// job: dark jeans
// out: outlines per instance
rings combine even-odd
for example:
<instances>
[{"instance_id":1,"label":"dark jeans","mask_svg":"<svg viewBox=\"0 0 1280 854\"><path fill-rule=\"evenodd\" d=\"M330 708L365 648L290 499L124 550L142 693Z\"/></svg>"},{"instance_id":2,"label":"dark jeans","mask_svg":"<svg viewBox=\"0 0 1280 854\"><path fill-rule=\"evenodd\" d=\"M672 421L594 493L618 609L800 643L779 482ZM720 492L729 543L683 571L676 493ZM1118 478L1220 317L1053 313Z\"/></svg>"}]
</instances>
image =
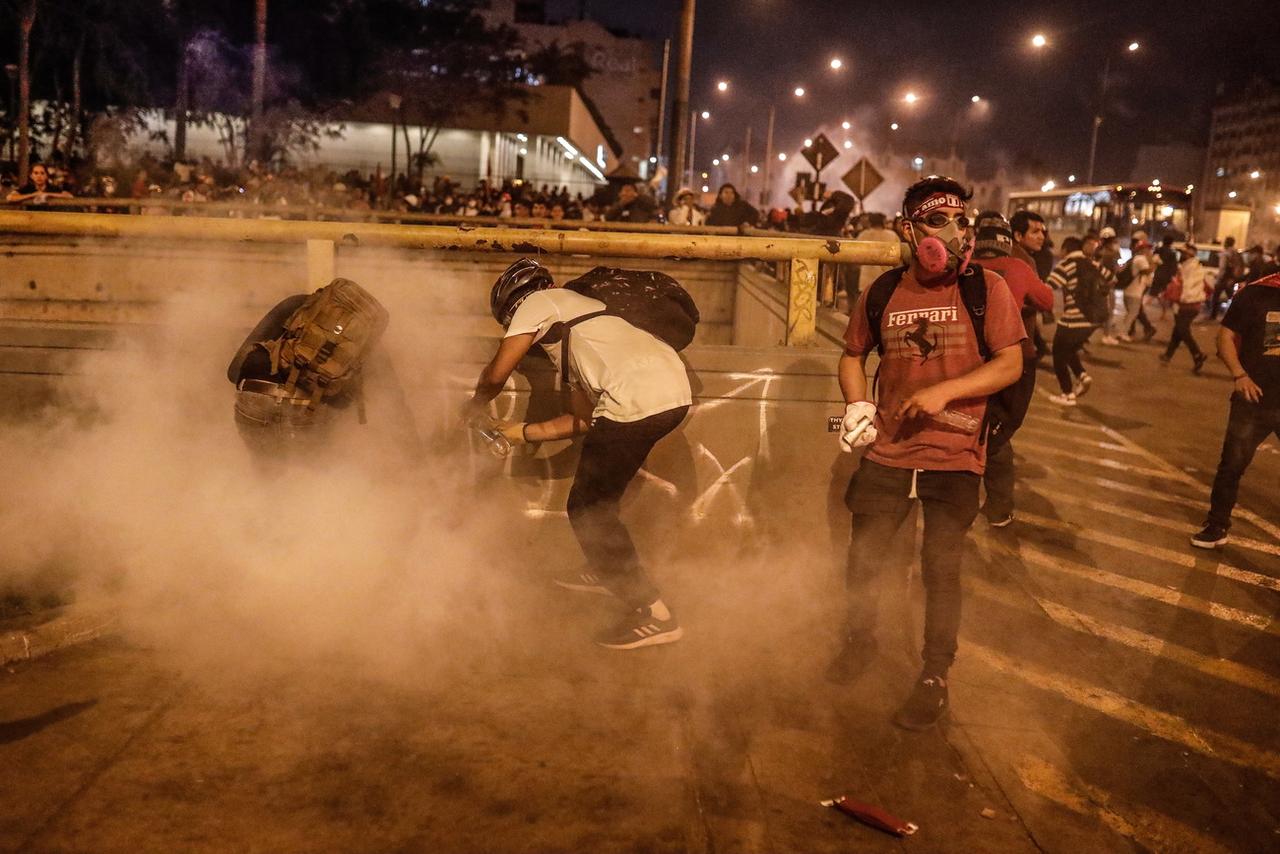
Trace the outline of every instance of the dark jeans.
<instances>
[{"instance_id":1,"label":"dark jeans","mask_svg":"<svg viewBox=\"0 0 1280 854\"><path fill-rule=\"evenodd\" d=\"M1177 311L1174 328L1170 342L1164 354L1166 360L1171 359L1180 344L1185 342L1193 357L1198 359L1202 354L1200 349L1192 333L1192 324L1200 311L1200 304L1180 305Z\"/></svg>"},{"instance_id":2,"label":"dark jeans","mask_svg":"<svg viewBox=\"0 0 1280 854\"><path fill-rule=\"evenodd\" d=\"M863 458L848 487L845 501L852 513L852 531L846 577L847 593L846 631L853 642L869 642L873 636L878 607L878 576L891 563L884 559L893 538L912 508L911 492L913 475L924 518L922 569L926 594L923 656L925 671L933 675L945 675L955 657L961 612L961 559L964 538L978 510L979 476L969 472L921 471L888 467Z\"/></svg>"},{"instance_id":3,"label":"dark jeans","mask_svg":"<svg viewBox=\"0 0 1280 854\"><path fill-rule=\"evenodd\" d=\"M651 604L659 598L658 591L642 568L632 540L619 515L619 505L624 492L657 442L680 425L688 411L689 407L679 407L635 422L617 422L601 417L594 419L586 435L567 506L568 516L575 535L591 569L601 577L608 588L631 607L638 608Z\"/></svg>"},{"instance_id":4,"label":"dark jeans","mask_svg":"<svg viewBox=\"0 0 1280 854\"><path fill-rule=\"evenodd\" d=\"M1080 357L1080 351L1091 336L1094 328L1090 326L1081 328L1063 327L1059 325L1055 333L1052 350L1054 370L1063 394L1070 393L1073 389L1075 378L1085 373Z\"/></svg>"},{"instance_id":5,"label":"dark jeans","mask_svg":"<svg viewBox=\"0 0 1280 854\"><path fill-rule=\"evenodd\" d=\"M1280 437L1280 409L1274 406L1267 408L1234 395L1231 401L1230 413L1220 461L1212 487L1208 523L1230 528L1231 515L1237 499L1240 479L1249 466L1258 447L1270 435L1274 434Z\"/></svg>"}]
</instances>

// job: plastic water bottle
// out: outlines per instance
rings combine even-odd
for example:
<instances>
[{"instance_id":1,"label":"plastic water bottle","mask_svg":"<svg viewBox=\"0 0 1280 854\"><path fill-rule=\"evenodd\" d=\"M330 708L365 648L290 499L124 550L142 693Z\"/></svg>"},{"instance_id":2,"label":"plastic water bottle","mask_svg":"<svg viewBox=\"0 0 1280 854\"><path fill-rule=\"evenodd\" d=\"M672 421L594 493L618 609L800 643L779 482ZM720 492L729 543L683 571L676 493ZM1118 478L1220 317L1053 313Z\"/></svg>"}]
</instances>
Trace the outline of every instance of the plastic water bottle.
<instances>
[{"instance_id":1,"label":"plastic water bottle","mask_svg":"<svg viewBox=\"0 0 1280 854\"><path fill-rule=\"evenodd\" d=\"M510 454L512 447L510 442L497 428L493 423L485 420L478 420L472 423L472 427L490 453L497 458L505 458Z\"/></svg>"},{"instance_id":2,"label":"plastic water bottle","mask_svg":"<svg viewBox=\"0 0 1280 854\"><path fill-rule=\"evenodd\" d=\"M977 432L981 423L979 419L971 415L951 409L945 409L936 415L931 416L931 420L963 433L973 434Z\"/></svg>"}]
</instances>

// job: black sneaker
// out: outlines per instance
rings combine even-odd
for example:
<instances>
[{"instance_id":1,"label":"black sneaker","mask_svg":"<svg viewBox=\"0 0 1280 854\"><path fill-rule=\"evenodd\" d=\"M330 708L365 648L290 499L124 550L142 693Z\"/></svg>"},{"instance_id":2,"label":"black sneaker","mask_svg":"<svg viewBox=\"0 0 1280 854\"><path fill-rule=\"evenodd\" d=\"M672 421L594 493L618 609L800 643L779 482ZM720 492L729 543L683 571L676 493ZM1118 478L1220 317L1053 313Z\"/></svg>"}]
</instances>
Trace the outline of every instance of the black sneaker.
<instances>
[{"instance_id":1,"label":"black sneaker","mask_svg":"<svg viewBox=\"0 0 1280 854\"><path fill-rule=\"evenodd\" d=\"M824 672L825 679L833 684L847 685L852 683L862 676L874 658L877 647L874 640L863 640L847 637L839 650Z\"/></svg>"},{"instance_id":2,"label":"black sneaker","mask_svg":"<svg viewBox=\"0 0 1280 854\"><path fill-rule=\"evenodd\" d=\"M1203 368L1208 359L1207 355L1200 353L1195 356L1194 359L1193 374L1200 375Z\"/></svg>"},{"instance_id":3,"label":"black sneaker","mask_svg":"<svg viewBox=\"0 0 1280 854\"><path fill-rule=\"evenodd\" d=\"M605 586L600 576L588 568L579 568L559 574L552 579L554 584L564 589L609 596L613 593Z\"/></svg>"},{"instance_id":4,"label":"black sneaker","mask_svg":"<svg viewBox=\"0 0 1280 854\"><path fill-rule=\"evenodd\" d=\"M991 528L1005 528L1012 524L1015 518L1013 511L999 517L988 517L988 523Z\"/></svg>"},{"instance_id":5,"label":"black sneaker","mask_svg":"<svg viewBox=\"0 0 1280 854\"><path fill-rule=\"evenodd\" d=\"M916 684L910 696L893 718L894 723L903 728L915 731L922 731L933 727L945 713L948 703L948 691L945 679L937 676L927 676L921 678Z\"/></svg>"},{"instance_id":6,"label":"black sneaker","mask_svg":"<svg viewBox=\"0 0 1280 854\"><path fill-rule=\"evenodd\" d=\"M682 630L674 616L664 621L654 617L648 607L642 607L632 612L617 625L597 635L595 640L597 644L612 649L625 650L676 642L682 637Z\"/></svg>"},{"instance_id":7,"label":"black sneaker","mask_svg":"<svg viewBox=\"0 0 1280 854\"><path fill-rule=\"evenodd\" d=\"M1204 549L1213 549L1228 542L1228 534L1227 529L1219 525L1209 523L1201 531L1191 537L1190 541L1192 546Z\"/></svg>"}]
</instances>

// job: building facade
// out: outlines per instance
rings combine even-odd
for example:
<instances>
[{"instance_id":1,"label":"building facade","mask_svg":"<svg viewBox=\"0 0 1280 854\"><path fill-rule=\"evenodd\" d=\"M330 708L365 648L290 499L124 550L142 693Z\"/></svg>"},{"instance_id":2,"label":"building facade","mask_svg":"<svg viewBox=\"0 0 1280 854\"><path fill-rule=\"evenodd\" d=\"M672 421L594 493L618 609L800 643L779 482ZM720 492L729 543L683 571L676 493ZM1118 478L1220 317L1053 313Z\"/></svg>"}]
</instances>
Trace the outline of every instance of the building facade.
<instances>
[{"instance_id":1,"label":"building facade","mask_svg":"<svg viewBox=\"0 0 1280 854\"><path fill-rule=\"evenodd\" d=\"M620 164L625 170L647 177L650 157L656 155L662 80L662 44L609 30L597 22L583 18L582 3L551 0L494 0L485 16L489 21L513 26L532 47L559 44L562 48L580 44L593 73L581 85L583 93L594 106L621 149Z\"/></svg>"},{"instance_id":2,"label":"building facade","mask_svg":"<svg viewBox=\"0 0 1280 854\"><path fill-rule=\"evenodd\" d=\"M1221 94L1213 110L1209 142L1203 177L1197 189L1198 235L1201 239L1220 240L1233 235L1239 244L1274 246L1280 242L1280 85L1257 77L1246 87Z\"/></svg>"}]
</instances>

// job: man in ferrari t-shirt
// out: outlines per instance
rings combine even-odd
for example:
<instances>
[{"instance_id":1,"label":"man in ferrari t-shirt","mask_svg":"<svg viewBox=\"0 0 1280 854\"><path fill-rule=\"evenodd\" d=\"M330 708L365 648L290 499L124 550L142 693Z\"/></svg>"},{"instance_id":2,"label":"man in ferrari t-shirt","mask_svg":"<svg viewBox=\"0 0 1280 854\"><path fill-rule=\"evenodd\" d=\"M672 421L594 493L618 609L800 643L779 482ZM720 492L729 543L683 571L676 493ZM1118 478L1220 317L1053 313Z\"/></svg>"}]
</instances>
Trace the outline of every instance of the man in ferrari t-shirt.
<instances>
[{"instance_id":1,"label":"man in ferrari t-shirt","mask_svg":"<svg viewBox=\"0 0 1280 854\"><path fill-rule=\"evenodd\" d=\"M970 265L975 233L965 211L971 193L953 179L930 175L906 190L903 231L913 253L910 265L881 277L894 283L885 304L879 282L863 294L851 316L838 375L846 406L841 439L844 450L868 447L845 495L853 521L847 573L847 604L844 647L828 669L829 680L848 683L859 677L874 656L875 576L885 566L884 553L916 499L921 502L924 524L922 563L926 598L922 674L893 721L906 729L921 730L934 726L948 706L947 673L956 653L961 604L960 559L966 534L978 512L979 486L985 465L984 419L987 397L1017 381L1022 374L1024 329L1017 305L1002 277ZM871 402L864 362L872 349L880 352L877 402ZM981 344L974 324L979 318L983 328Z\"/></svg>"}]
</instances>

